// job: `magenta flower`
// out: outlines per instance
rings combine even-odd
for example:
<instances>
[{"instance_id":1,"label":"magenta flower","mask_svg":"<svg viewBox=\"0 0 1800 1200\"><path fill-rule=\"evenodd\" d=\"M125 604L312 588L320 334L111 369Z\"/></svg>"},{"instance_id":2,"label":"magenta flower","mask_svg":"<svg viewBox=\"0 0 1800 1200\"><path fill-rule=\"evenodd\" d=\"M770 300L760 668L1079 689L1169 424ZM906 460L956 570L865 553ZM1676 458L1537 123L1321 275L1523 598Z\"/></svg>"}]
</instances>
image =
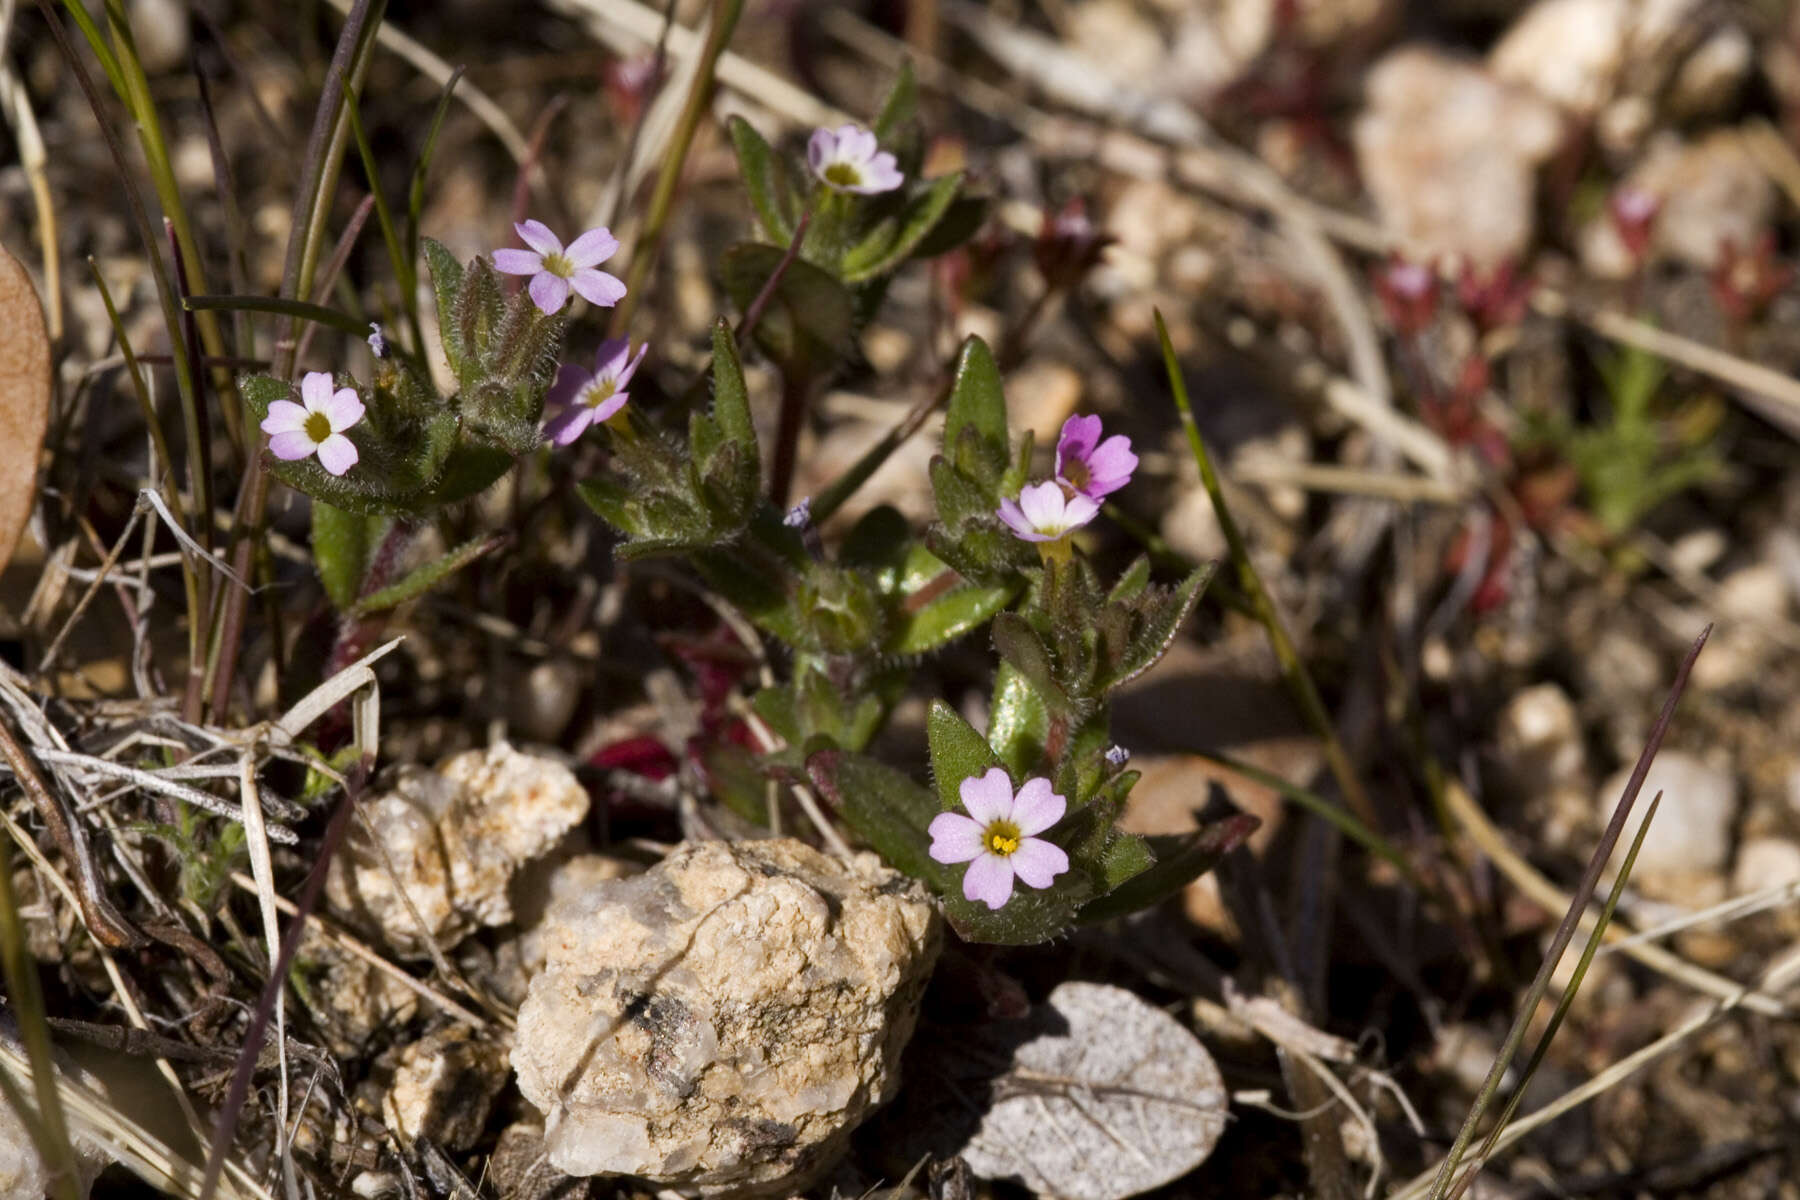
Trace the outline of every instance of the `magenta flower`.
<instances>
[{"instance_id":1,"label":"magenta flower","mask_svg":"<svg viewBox=\"0 0 1800 1200\"><path fill-rule=\"evenodd\" d=\"M566 446L576 440L591 424L605 422L619 412L629 399L625 389L647 350L647 344L640 345L635 355L631 355L629 338L617 338L604 341L597 350L594 370L589 372L572 363L562 364L547 396L547 405L562 409L545 426L545 435L558 446Z\"/></svg>"},{"instance_id":2,"label":"magenta flower","mask_svg":"<svg viewBox=\"0 0 1800 1200\"><path fill-rule=\"evenodd\" d=\"M269 450L278 458L287 461L301 460L316 453L322 467L334 476L342 476L360 460L356 445L343 434L362 419L366 408L352 387L333 390L333 377L325 372L306 373L301 382L302 405L285 399L272 402L260 428L270 436Z\"/></svg>"},{"instance_id":3,"label":"magenta flower","mask_svg":"<svg viewBox=\"0 0 1800 1200\"><path fill-rule=\"evenodd\" d=\"M1075 529L1088 523L1098 514L1099 504L1089 496L1078 493L1069 496L1058 481L1050 480L1022 487L1017 500L1003 499L997 515L1017 537L1030 542L1050 542L1059 540Z\"/></svg>"},{"instance_id":4,"label":"magenta flower","mask_svg":"<svg viewBox=\"0 0 1800 1200\"><path fill-rule=\"evenodd\" d=\"M565 249L555 234L539 221L528 220L513 227L530 250L502 249L492 252L494 268L505 274L531 276L528 288L532 300L541 311L549 315L560 311L568 299L571 288L597 307L612 307L627 293L624 283L613 275L594 269L617 251L618 242L605 227L587 230Z\"/></svg>"},{"instance_id":5,"label":"magenta flower","mask_svg":"<svg viewBox=\"0 0 1800 1200\"><path fill-rule=\"evenodd\" d=\"M997 910L1010 901L1015 877L1031 888L1045 888L1070 867L1067 855L1060 847L1035 835L1052 827L1063 817L1068 803L1043 776L1029 779L1015 793L1008 773L999 766L960 781L959 794L969 816L947 811L935 816L927 828L933 839L929 853L934 860L946 864L969 862L963 881L963 896Z\"/></svg>"},{"instance_id":6,"label":"magenta flower","mask_svg":"<svg viewBox=\"0 0 1800 1200\"><path fill-rule=\"evenodd\" d=\"M808 146L808 160L813 174L828 187L836 191L870 195L891 191L901 186L904 178L892 153L881 151L875 134L853 124L845 124L834 131L819 127L812 133Z\"/></svg>"},{"instance_id":7,"label":"magenta flower","mask_svg":"<svg viewBox=\"0 0 1800 1200\"><path fill-rule=\"evenodd\" d=\"M1077 495L1096 501L1126 485L1140 462L1131 450L1129 437L1116 435L1101 441L1101 420L1096 416L1070 416L1062 426L1056 449L1056 479Z\"/></svg>"}]
</instances>

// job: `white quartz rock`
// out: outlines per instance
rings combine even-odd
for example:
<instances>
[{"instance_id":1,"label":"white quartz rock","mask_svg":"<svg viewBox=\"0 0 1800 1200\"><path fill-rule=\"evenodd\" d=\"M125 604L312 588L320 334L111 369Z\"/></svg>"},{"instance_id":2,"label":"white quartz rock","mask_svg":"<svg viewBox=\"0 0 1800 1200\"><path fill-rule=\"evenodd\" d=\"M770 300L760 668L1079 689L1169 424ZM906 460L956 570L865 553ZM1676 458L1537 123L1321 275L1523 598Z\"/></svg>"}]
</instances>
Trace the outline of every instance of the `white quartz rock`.
<instances>
[{"instance_id":1,"label":"white quartz rock","mask_svg":"<svg viewBox=\"0 0 1800 1200\"><path fill-rule=\"evenodd\" d=\"M334 910L379 933L397 954L415 958L427 954L426 934L446 949L479 927L502 925L513 919L507 884L522 865L547 853L588 814L589 798L570 770L554 760L522 753L501 741L485 751L469 751L452 757L435 770L404 768L392 790L367 801L327 879L327 899Z\"/></svg>"},{"instance_id":2,"label":"white quartz rock","mask_svg":"<svg viewBox=\"0 0 1800 1200\"><path fill-rule=\"evenodd\" d=\"M547 959L520 1011L512 1059L523 1096L544 1113L548 1162L570 1175L626 1174L705 1195L791 1194L818 1177L840 1153L851 1130L898 1086L896 1067L940 942L939 918L923 890L868 855L846 864L792 839L684 844L644 875L599 883L579 903L567 897L552 906L540 931Z\"/></svg>"},{"instance_id":3,"label":"white quartz rock","mask_svg":"<svg viewBox=\"0 0 1800 1200\"><path fill-rule=\"evenodd\" d=\"M1522 255L1532 238L1536 168L1553 153L1562 135L1562 118L1554 107L1532 91L1500 81L1477 64L1415 44L1392 51L1371 69L1366 86L1368 104L1352 129L1358 165L1385 227L1416 253L1468 260L1482 269Z\"/></svg>"}]
</instances>

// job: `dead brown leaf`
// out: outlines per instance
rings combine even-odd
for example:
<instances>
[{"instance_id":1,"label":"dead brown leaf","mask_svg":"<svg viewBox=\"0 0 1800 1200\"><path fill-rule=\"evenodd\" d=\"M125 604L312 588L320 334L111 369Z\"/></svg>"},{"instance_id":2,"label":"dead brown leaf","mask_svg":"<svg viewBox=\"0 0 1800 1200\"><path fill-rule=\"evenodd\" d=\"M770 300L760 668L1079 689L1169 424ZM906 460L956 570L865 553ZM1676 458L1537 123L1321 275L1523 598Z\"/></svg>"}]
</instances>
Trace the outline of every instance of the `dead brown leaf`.
<instances>
[{"instance_id":1,"label":"dead brown leaf","mask_svg":"<svg viewBox=\"0 0 1800 1200\"><path fill-rule=\"evenodd\" d=\"M0 568L6 566L30 514L36 491L39 454L46 430L51 392L51 369L49 340L41 305L27 271L9 252L0 247Z\"/></svg>"}]
</instances>

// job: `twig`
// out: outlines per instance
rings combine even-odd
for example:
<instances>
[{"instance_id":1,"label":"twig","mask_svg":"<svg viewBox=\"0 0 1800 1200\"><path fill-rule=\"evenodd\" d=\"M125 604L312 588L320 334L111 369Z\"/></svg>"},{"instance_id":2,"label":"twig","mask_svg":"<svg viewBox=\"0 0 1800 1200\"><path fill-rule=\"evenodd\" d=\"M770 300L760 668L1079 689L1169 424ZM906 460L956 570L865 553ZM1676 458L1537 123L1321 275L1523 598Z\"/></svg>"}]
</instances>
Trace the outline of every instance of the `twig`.
<instances>
[{"instance_id":1,"label":"twig","mask_svg":"<svg viewBox=\"0 0 1800 1200\"><path fill-rule=\"evenodd\" d=\"M0 713L0 751L27 796L32 800L52 837L76 877L79 906L88 929L103 945L117 949L143 946L148 940L120 914L104 891L84 829L63 798L48 786L14 734L10 719Z\"/></svg>"}]
</instances>

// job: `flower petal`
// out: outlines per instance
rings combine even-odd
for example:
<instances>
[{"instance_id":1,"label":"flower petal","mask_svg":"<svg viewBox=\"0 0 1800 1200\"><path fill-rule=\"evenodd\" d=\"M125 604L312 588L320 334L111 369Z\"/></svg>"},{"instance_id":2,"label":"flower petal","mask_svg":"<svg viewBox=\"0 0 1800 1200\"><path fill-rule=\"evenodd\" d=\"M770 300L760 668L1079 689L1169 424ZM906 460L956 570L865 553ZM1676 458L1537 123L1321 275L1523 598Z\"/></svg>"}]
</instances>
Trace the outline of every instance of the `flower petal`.
<instances>
[{"instance_id":1,"label":"flower petal","mask_svg":"<svg viewBox=\"0 0 1800 1200\"><path fill-rule=\"evenodd\" d=\"M1024 838L1008 861L1017 877L1032 888L1049 887L1057 875L1069 870L1069 862L1066 852L1049 841L1033 837Z\"/></svg>"},{"instance_id":2,"label":"flower petal","mask_svg":"<svg viewBox=\"0 0 1800 1200\"><path fill-rule=\"evenodd\" d=\"M1015 500L1009 498L1002 500L1001 505L997 512L999 519L1020 539L1032 542L1040 542L1052 540L1049 536L1038 532Z\"/></svg>"},{"instance_id":3,"label":"flower petal","mask_svg":"<svg viewBox=\"0 0 1800 1200\"><path fill-rule=\"evenodd\" d=\"M569 298L569 281L548 272L540 272L533 276L528 286L529 293L535 305L545 314L554 315L563 308Z\"/></svg>"},{"instance_id":4,"label":"flower petal","mask_svg":"<svg viewBox=\"0 0 1800 1200\"><path fill-rule=\"evenodd\" d=\"M959 795L970 816L984 826L996 820L1010 817L1014 799L1013 785L1009 775L1003 768L996 766L981 775L968 777L959 782Z\"/></svg>"},{"instance_id":5,"label":"flower petal","mask_svg":"<svg viewBox=\"0 0 1800 1200\"><path fill-rule=\"evenodd\" d=\"M839 160L866 165L878 152L878 141L874 133L852 124L846 124L839 128L836 134Z\"/></svg>"},{"instance_id":6,"label":"flower petal","mask_svg":"<svg viewBox=\"0 0 1800 1200\"><path fill-rule=\"evenodd\" d=\"M613 307L626 295L626 285L614 275L589 267L575 271L569 281L577 292L592 304L601 307Z\"/></svg>"},{"instance_id":7,"label":"flower petal","mask_svg":"<svg viewBox=\"0 0 1800 1200\"><path fill-rule=\"evenodd\" d=\"M516 249L500 249L494 251L491 256L494 269L502 273L512 275L525 275L534 274L543 270L543 257L533 251Z\"/></svg>"},{"instance_id":8,"label":"flower petal","mask_svg":"<svg viewBox=\"0 0 1800 1200\"><path fill-rule=\"evenodd\" d=\"M1061 429L1055 450L1055 474L1063 476L1065 463L1069 461L1087 461L1099 440L1102 428L1100 417L1091 415L1077 415L1067 418Z\"/></svg>"},{"instance_id":9,"label":"flower petal","mask_svg":"<svg viewBox=\"0 0 1800 1200\"><path fill-rule=\"evenodd\" d=\"M301 430L309 414L301 405L288 400L277 400L270 404L268 413L259 426L263 432L273 435Z\"/></svg>"},{"instance_id":10,"label":"flower petal","mask_svg":"<svg viewBox=\"0 0 1800 1200\"><path fill-rule=\"evenodd\" d=\"M514 225L516 233L527 245L542 255L550 255L564 252L562 243L548 227L535 220L528 220Z\"/></svg>"},{"instance_id":11,"label":"flower petal","mask_svg":"<svg viewBox=\"0 0 1800 1200\"><path fill-rule=\"evenodd\" d=\"M594 378L612 378L616 381L619 373L630 352L630 342L628 336L605 339L596 349Z\"/></svg>"},{"instance_id":12,"label":"flower petal","mask_svg":"<svg viewBox=\"0 0 1800 1200\"><path fill-rule=\"evenodd\" d=\"M1139 464L1139 457L1131 451L1129 438L1124 435L1114 435L1103 442L1088 456L1089 482L1083 493L1096 499L1126 486Z\"/></svg>"},{"instance_id":13,"label":"flower petal","mask_svg":"<svg viewBox=\"0 0 1800 1200\"><path fill-rule=\"evenodd\" d=\"M336 391L319 410L328 418L333 433L340 433L358 423L365 414L365 406L354 389L347 387Z\"/></svg>"},{"instance_id":14,"label":"flower petal","mask_svg":"<svg viewBox=\"0 0 1800 1200\"><path fill-rule=\"evenodd\" d=\"M302 378L300 392L305 409L309 412L321 411L330 399L333 389L333 378L328 372L309 372Z\"/></svg>"},{"instance_id":15,"label":"flower petal","mask_svg":"<svg viewBox=\"0 0 1800 1200\"><path fill-rule=\"evenodd\" d=\"M616 392L596 406L592 406L589 410L593 415L593 420L597 422L604 422L610 419L623 409L628 401L629 395L625 392Z\"/></svg>"},{"instance_id":16,"label":"flower petal","mask_svg":"<svg viewBox=\"0 0 1800 1200\"><path fill-rule=\"evenodd\" d=\"M333 433L320 443L318 449L319 462L328 472L335 476L341 476L358 463L359 455L357 449L353 442L341 433Z\"/></svg>"},{"instance_id":17,"label":"flower petal","mask_svg":"<svg viewBox=\"0 0 1800 1200\"><path fill-rule=\"evenodd\" d=\"M872 195L891 191L901 186L904 181L904 174L898 170L896 157L885 151L877 154L862 167L860 183L849 189L862 195Z\"/></svg>"},{"instance_id":18,"label":"flower petal","mask_svg":"<svg viewBox=\"0 0 1800 1200\"><path fill-rule=\"evenodd\" d=\"M1065 524L1065 499L1061 487L1052 480L1022 487L1018 500L1019 506L1033 528L1044 533L1061 532Z\"/></svg>"},{"instance_id":19,"label":"flower petal","mask_svg":"<svg viewBox=\"0 0 1800 1200\"><path fill-rule=\"evenodd\" d=\"M972 862L964 874L963 893L968 900L985 904L992 910L998 910L1009 901L1013 888L1014 872L1009 860L985 852Z\"/></svg>"},{"instance_id":20,"label":"flower petal","mask_svg":"<svg viewBox=\"0 0 1800 1200\"><path fill-rule=\"evenodd\" d=\"M928 831L934 840L929 852L934 861L947 864L971 861L983 852L983 828L980 823L962 814L947 812L936 815L928 826Z\"/></svg>"},{"instance_id":21,"label":"flower petal","mask_svg":"<svg viewBox=\"0 0 1800 1200\"><path fill-rule=\"evenodd\" d=\"M639 346L635 355L620 369L616 381L617 386L623 389L629 382L646 354L648 347L648 342Z\"/></svg>"},{"instance_id":22,"label":"flower petal","mask_svg":"<svg viewBox=\"0 0 1800 1200\"><path fill-rule=\"evenodd\" d=\"M575 363L564 363L559 368L545 401L547 407L559 408L574 404L580 392L593 378L592 374Z\"/></svg>"},{"instance_id":23,"label":"flower petal","mask_svg":"<svg viewBox=\"0 0 1800 1200\"><path fill-rule=\"evenodd\" d=\"M303 430L290 430L274 434L270 439L269 448L276 458L286 461L296 461L310 456L317 448L317 443Z\"/></svg>"},{"instance_id":24,"label":"flower petal","mask_svg":"<svg viewBox=\"0 0 1800 1200\"><path fill-rule=\"evenodd\" d=\"M811 136L808 145L808 164L815 174L822 174L824 167L836 158L837 140L833 132L824 128L817 128Z\"/></svg>"},{"instance_id":25,"label":"flower petal","mask_svg":"<svg viewBox=\"0 0 1800 1200\"><path fill-rule=\"evenodd\" d=\"M1035 777L1026 781L1019 789L1013 800L1011 817L1022 834L1028 836L1040 833L1056 824L1066 812L1067 803L1064 797L1054 791L1050 779L1043 777Z\"/></svg>"},{"instance_id":26,"label":"flower petal","mask_svg":"<svg viewBox=\"0 0 1800 1200\"><path fill-rule=\"evenodd\" d=\"M1065 531L1076 529L1092 521L1099 514L1100 506L1098 502L1086 495L1078 494L1067 501L1062 517L1061 528Z\"/></svg>"},{"instance_id":27,"label":"flower petal","mask_svg":"<svg viewBox=\"0 0 1800 1200\"><path fill-rule=\"evenodd\" d=\"M594 420L595 410L585 405L575 404L564 409L546 424L544 432L546 437L558 446L567 446L579 438Z\"/></svg>"},{"instance_id":28,"label":"flower petal","mask_svg":"<svg viewBox=\"0 0 1800 1200\"><path fill-rule=\"evenodd\" d=\"M585 232L567 247L564 254L576 268L590 268L608 259L618 251L619 243L606 227L599 227Z\"/></svg>"}]
</instances>

